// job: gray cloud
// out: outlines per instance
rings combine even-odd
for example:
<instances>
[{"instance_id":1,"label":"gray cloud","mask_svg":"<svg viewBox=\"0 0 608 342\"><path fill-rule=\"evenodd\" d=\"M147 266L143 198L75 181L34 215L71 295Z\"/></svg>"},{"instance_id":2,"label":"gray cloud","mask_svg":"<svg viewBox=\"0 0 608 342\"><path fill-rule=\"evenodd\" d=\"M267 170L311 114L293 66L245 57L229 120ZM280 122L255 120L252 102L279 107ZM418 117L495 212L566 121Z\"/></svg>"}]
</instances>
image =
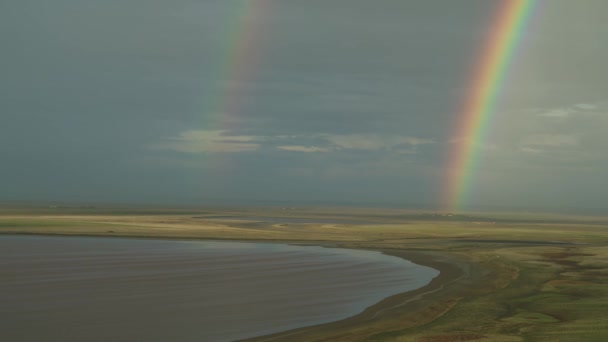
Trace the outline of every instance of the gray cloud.
<instances>
[{"instance_id":1,"label":"gray cloud","mask_svg":"<svg viewBox=\"0 0 608 342\"><path fill-rule=\"evenodd\" d=\"M383 150L392 151L405 147L416 148L422 145L434 144L434 140L412 137L353 134L349 135L325 134L269 136L241 135L236 135L224 130L189 130L180 133L178 137L170 137L150 145L151 149L172 150L177 152L194 153L218 153L249 152L258 150L263 146L276 148L283 151L306 152L336 152L344 150L351 150L374 151ZM303 142L315 143L320 146L305 145L293 145L297 143L305 143Z\"/></svg>"},{"instance_id":2,"label":"gray cloud","mask_svg":"<svg viewBox=\"0 0 608 342\"><path fill-rule=\"evenodd\" d=\"M300 152L309 153L314 153L318 152L325 153L329 152L330 150L326 148L315 146L311 146L289 145L280 145L282 146L277 146L278 149L286 151Z\"/></svg>"}]
</instances>

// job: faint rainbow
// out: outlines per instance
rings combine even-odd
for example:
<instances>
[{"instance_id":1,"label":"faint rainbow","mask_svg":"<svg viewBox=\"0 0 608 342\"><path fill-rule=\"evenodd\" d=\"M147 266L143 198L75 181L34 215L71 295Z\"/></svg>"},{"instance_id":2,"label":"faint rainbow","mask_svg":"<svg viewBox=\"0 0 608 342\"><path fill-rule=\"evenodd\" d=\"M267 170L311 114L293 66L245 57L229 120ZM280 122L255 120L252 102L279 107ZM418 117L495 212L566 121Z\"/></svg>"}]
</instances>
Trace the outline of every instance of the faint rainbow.
<instances>
[{"instance_id":1,"label":"faint rainbow","mask_svg":"<svg viewBox=\"0 0 608 342\"><path fill-rule=\"evenodd\" d=\"M204 119L202 130L228 130L234 122L236 117L241 114L248 98L247 89L247 82L252 80L255 76L261 49L263 32L264 20L271 2L267 0L235 0L230 14L226 19L226 27L220 38L222 42L215 60L215 73L211 78L213 84L210 92L205 95L206 103L203 115Z\"/></svg>"},{"instance_id":2,"label":"faint rainbow","mask_svg":"<svg viewBox=\"0 0 608 342\"><path fill-rule=\"evenodd\" d=\"M452 211L462 209L466 203L479 166L481 149L485 139L508 73L526 25L538 0L500 0L492 26L470 79L471 85L471 91L467 96L457 117L458 121L452 135L454 149L449 153L447 183L445 188L444 201L446 209Z\"/></svg>"}]
</instances>

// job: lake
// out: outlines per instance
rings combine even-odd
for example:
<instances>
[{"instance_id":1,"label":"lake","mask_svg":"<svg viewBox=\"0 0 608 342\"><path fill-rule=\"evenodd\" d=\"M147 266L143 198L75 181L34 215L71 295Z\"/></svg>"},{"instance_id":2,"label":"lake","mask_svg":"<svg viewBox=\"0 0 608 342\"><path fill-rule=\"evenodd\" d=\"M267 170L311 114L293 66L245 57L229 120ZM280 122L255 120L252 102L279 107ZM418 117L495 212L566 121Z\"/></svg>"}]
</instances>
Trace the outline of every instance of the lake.
<instances>
[{"instance_id":1,"label":"lake","mask_svg":"<svg viewBox=\"0 0 608 342\"><path fill-rule=\"evenodd\" d=\"M428 284L439 271L374 251L369 251L280 244L86 237L0 236L0 340L7 341L228 341L267 334L346 318L391 295L415 289Z\"/></svg>"}]
</instances>

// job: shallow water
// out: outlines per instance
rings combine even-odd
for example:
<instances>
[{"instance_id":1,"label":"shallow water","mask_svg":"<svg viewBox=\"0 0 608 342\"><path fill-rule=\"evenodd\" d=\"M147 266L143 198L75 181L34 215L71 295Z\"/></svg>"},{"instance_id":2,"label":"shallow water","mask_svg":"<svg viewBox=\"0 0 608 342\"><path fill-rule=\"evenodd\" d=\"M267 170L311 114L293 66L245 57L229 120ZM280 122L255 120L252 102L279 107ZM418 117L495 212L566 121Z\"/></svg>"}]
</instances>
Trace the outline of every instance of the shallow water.
<instances>
[{"instance_id":1,"label":"shallow water","mask_svg":"<svg viewBox=\"0 0 608 342\"><path fill-rule=\"evenodd\" d=\"M225 341L262 335L294 328L342 319L353 315L388 296L421 287L438 274L436 270L376 252L278 244L136 239L26 236L0 236L0 340L7 341Z\"/></svg>"}]
</instances>

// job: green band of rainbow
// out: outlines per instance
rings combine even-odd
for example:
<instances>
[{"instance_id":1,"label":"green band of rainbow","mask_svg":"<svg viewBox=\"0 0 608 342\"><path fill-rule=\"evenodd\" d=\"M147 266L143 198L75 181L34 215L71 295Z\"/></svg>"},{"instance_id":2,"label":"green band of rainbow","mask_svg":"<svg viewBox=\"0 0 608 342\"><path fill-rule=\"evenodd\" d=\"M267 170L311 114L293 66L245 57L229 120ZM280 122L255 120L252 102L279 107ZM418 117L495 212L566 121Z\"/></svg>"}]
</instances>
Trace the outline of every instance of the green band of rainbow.
<instances>
[{"instance_id":1,"label":"green band of rainbow","mask_svg":"<svg viewBox=\"0 0 608 342\"><path fill-rule=\"evenodd\" d=\"M444 199L446 210L458 210L463 208L468 197L479 166L481 149L486 137L497 103L526 24L537 0L500 0L491 31L488 36L486 44L482 48L481 59L477 61L471 80L471 92L465 100L464 106L458 115L458 120L453 136L455 141L453 150L450 154L448 166L448 179Z\"/></svg>"}]
</instances>

